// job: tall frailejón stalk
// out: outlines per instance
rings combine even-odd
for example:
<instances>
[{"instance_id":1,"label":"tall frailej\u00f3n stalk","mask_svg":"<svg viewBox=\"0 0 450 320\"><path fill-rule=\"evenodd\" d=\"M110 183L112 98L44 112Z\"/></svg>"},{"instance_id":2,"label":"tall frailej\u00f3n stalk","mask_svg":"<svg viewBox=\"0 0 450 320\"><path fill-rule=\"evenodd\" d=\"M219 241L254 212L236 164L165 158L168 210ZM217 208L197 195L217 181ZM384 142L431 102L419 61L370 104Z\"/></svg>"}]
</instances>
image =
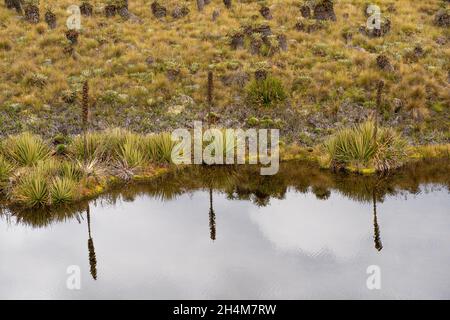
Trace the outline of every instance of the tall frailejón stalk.
<instances>
[{"instance_id":1,"label":"tall frailej\u00f3n stalk","mask_svg":"<svg viewBox=\"0 0 450 320\"><path fill-rule=\"evenodd\" d=\"M89 125L89 85L87 80L86 79L83 85L82 98L82 121L84 140L84 159L86 162L87 158L87 133Z\"/></svg>"},{"instance_id":2,"label":"tall frailej\u00f3n stalk","mask_svg":"<svg viewBox=\"0 0 450 320\"><path fill-rule=\"evenodd\" d=\"M211 69L208 73L207 95L208 113L208 125L210 125L212 113L213 104L214 84L214 77L213 72Z\"/></svg>"},{"instance_id":3,"label":"tall frailej\u00f3n stalk","mask_svg":"<svg viewBox=\"0 0 450 320\"><path fill-rule=\"evenodd\" d=\"M382 96L382 91L384 87L384 81L380 80L377 85L377 89L376 106L374 121L374 142L376 146L377 140L378 125L379 119L378 119L381 108Z\"/></svg>"}]
</instances>

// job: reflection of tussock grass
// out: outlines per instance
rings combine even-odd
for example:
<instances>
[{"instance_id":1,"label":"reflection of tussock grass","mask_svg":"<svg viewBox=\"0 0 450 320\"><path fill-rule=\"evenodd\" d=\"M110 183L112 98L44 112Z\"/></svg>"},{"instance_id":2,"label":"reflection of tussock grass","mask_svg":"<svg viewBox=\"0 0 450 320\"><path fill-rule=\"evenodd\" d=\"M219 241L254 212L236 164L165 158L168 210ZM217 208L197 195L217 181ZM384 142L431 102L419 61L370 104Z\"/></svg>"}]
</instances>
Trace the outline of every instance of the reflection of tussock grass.
<instances>
[{"instance_id":1,"label":"reflection of tussock grass","mask_svg":"<svg viewBox=\"0 0 450 320\"><path fill-rule=\"evenodd\" d=\"M258 168L246 166L233 170L233 175L230 174L230 169L220 168L208 168L208 174L204 174L204 169L195 167L186 169L177 173L176 178L174 175L162 176L149 185L137 187L143 192L149 195L158 194L164 186L166 181L170 180L171 195L176 191L183 192L202 189L211 184L211 179L214 179L214 188L227 194L229 199L257 200L263 198L273 198L282 199L289 187L301 193L312 191L316 193L318 197L326 198L329 190L333 190L355 201L372 202L374 187L377 191L377 198L381 201L387 195L395 195L401 191L417 193L421 184L438 184L450 189L450 178L449 174L450 164L445 160L440 161L430 161L426 163L411 163L389 175L379 176L365 176L342 173L335 174L325 170L318 169L314 165L292 162L282 163L279 173L272 177L258 175Z\"/></svg>"},{"instance_id":2,"label":"reflection of tussock grass","mask_svg":"<svg viewBox=\"0 0 450 320\"><path fill-rule=\"evenodd\" d=\"M172 143L168 134L150 135L139 135L119 128L100 132L87 133L88 148L82 148L82 137L69 138L67 151L63 156L52 152L52 147L40 138L27 134L9 138L0 149L0 189L6 196L10 203L27 207L44 207L50 205L64 205L100 194L115 184L121 185L135 177L155 176L161 165L167 164L167 159ZM223 192L231 199L248 199L261 206L267 205L271 198L283 199L289 187L301 192L313 191L319 199L327 199L332 189L336 190L347 196L359 201L369 201L370 191L375 188L380 199L387 194L394 194L398 188L414 193L418 192L420 183L428 182L449 185L448 173L442 167L448 170L448 158L441 161L433 162L428 160L418 163L413 162L381 179L377 176L363 177L351 174L334 174L326 170L321 170L312 164L282 164L280 172L274 176L261 176L256 166L191 166L183 170L175 169L163 177L150 182L145 192L163 200L173 199L190 190L213 189ZM122 194L124 200L133 200L137 190L128 186ZM423 158L427 159L426 154L442 155L446 149L440 148L422 150ZM379 161L376 149L371 157ZM88 160L82 160L87 149ZM24 153L20 158L16 153ZM381 129L378 136L383 136ZM438 162L441 167L433 164Z\"/></svg>"},{"instance_id":3,"label":"reflection of tussock grass","mask_svg":"<svg viewBox=\"0 0 450 320\"><path fill-rule=\"evenodd\" d=\"M147 183L113 189L110 193L100 197L96 202L106 205L114 205L120 200L132 201L138 196L145 195L165 201L173 200L178 196L188 192L210 189L226 194L229 200L248 200L259 206L269 205L271 198L282 199L289 188L302 193L312 192L320 199L326 200L332 191L337 192L350 199L361 202L372 203L375 191L377 201L383 201L386 196L394 196L399 194L410 193L416 194L420 189L420 185L427 184L440 185L450 190L450 164L447 160L408 164L392 174L383 176L364 176L343 173L333 174L326 170L321 170L309 164L293 162L282 163L279 174L273 177L259 176L259 168L251 166L227 167L204 167L192 166L170 172ZM43 227L54 222L59 222L75 218L80 219L80 215L86 207L86 202L65 207L36 210L26 210L15 208L8 209L13 215L17 223L22 223L36 227ZM7 214L4 207L2 214Z\"/></svg>"},{"instance_id":4,"label":"reflection of tussock grass","mask_svg":"<svg viewBox=\"0 0 450 320\"><path fill-rule=\"evenodd\" d=\"M86 209L87 203L85 202L81 202L67 206L63 206L50 208L32 209L26 209L12 206L6 207L0 207L0 214L8 217L9 222L13 223L26 225L35 228L44 228L52 224L63 222L74 219L81 221L83 219L82 215Z\"/></svg>"}]
</instances>

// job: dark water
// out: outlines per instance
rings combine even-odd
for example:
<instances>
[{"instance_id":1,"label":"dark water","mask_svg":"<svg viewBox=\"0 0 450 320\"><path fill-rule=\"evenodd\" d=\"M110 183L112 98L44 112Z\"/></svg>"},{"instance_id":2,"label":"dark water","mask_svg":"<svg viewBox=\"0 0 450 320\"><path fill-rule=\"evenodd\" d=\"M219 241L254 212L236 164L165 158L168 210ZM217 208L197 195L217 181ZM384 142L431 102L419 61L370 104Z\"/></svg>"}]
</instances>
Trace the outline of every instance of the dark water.
<instances>
[{"instance_id":1,"label":"dark water","mask_svg":"<svg viewBox=\"0 0 450 320\"><path fill-rule=\"evenodd\" d=\"M174 173L149 184L123 188L96 201L52 212L20 212L4 208L0 218L0 298L48 298L67 299L90 298L185 299L228 299L368 298L372 299L387 298L450 298L450 231L449 162L412 165L389 177L358 177L350 175L336 175L298 163L284 164L276 177L260 177L257 168L225 169L205 169L192 168ZM369 265L378 267L381 289L369 290L366 284ZM71 265L80 267L80 290L70 290L67 285Z\"/></svg>"}]
</instances>

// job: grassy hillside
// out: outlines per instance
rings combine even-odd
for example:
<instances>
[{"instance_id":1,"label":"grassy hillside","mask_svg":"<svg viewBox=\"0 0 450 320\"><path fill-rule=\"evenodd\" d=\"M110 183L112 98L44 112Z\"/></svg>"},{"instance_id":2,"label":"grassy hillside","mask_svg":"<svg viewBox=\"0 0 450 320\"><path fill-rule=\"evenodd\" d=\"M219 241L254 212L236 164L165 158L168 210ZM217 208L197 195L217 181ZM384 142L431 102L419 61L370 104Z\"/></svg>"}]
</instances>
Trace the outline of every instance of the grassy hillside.
<instances>
[{"instance_id":1,"label":"grassy hillside","mask_svg":"<svg viewBox=\"0 0 450 320\"><path fill-rule=\"evenodd\" d=\"M198 12L196 1L169 0L159 2L167 8L167 16L158 19L151 13L152 0L129 0L129 20L118 15L107 19L104 12L106 0L91 1L94 8L92 17L82 17L82 27L77 44L71 46L66 36L67 6L82 3L75 0L40 1L40 23L28 23L22 15L0 3L0 134L4 135L27 130L52 137L58 133L75 133L81 130L81 91L84 80L89 80L93 128L118 126L142 132L159 131L193 124L192 120L203 119L207 113L206 88L208 70L214 70L214 113L220 125L231 126L280 127L285 138L307 145L313 144L338 128L367 118L374 109L376 82L382 78L386 83L381 113L383 124L398 127L413 143L449 142L450 71L450 27L436 25L435 19L439 10L449 10L449 2L444 0L412 1L374 0L381 8L382 19L391 21L390 31L382 37L370 37L359 30L367 19L364 13L367 0L334 0L335 21L318 21L301 17L300 5L313 2L299 0L233 1L229 10L221 0L211 0L202 12ZM267 71L271 80L280 80L285 99L272 99L268 106L260 105L251 95L255 90L254 75L256 71ZM56 28L51 29L43 19L49 4L57 20ZM255 52L255 44L261 43L261 26L269 26L272 33ZM185 5L190 11L185 17L173 18L172 11ZM268 21L259 11L262 4L267 5L273 18ZM243 47L233 50L231 42L243 34Z\"/></svg>"}]
</instances>

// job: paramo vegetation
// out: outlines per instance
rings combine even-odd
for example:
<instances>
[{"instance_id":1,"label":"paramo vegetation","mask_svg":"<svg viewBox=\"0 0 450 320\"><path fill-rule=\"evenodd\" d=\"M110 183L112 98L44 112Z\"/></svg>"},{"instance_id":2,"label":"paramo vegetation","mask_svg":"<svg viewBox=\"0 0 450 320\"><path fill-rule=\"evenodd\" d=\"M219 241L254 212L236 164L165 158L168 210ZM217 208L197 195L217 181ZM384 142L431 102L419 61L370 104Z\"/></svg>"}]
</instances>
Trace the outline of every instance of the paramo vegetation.
<instances>
[{"instance_id":1,"label":"paramo vegetation","mask_svg":"<svg viewBox=\"0 0 450 320\"><path fill-rule=\"evenodd\" d=\"M82 18L80 31L66 28L67 9L74 1L5 0L0 9L0 193L9 205L32 208L66 204L96 196L113 186L135 180L147 180L169 170L173 145L170 134L172 129L189 126L192 120L203 120L219 128L233 127L277 128L281 130L283 159L308 160L326 168L363 173L385 172L399 167L414 158L449 157L449 36L448 1L377 1L382 13L381 27L375 31L367 29L367 2L358 0L274 1L215 0L185 1L181 0L157 1L133 0L79 1Z\"/></svg>"},{"instance_id":2,"label":"paramo vegetation","mask_svg":"<svg viewBox=\"0 0 450 320\"><path fill-rule=\"evenodd\" d=\"M0 191L12 203L26 207L33 207L66 204L102 193L107 187L118 183L146 177L153 177L159 173L164 172L166 167L170 162L173 143L169 134L159 134L140 136L121 129L113 129L105 131L89 133L77 136L70 140L66 137L60 137L52 144L36 136L26 132L19 135L9 137L2 142L0 148Z\"/></svg>"},{"instance_id":3,"label":"paramo vegetation","mask_svg":"<svg viewBox=\"0 0 450 320\"><path fill-rule=\"evenodd\" d=\"M29 208L65 205L81 200L95 197L115 186L134 181L149 181L167 172L179 170L171 163L171 155L174 144L169 133L150 134L146 135L132 133L123 129L110 129L105 131L91 132L71 137L59 136L50 141L27 132L11 136L3 140L0 145L0 200L4 199L8 205ZM331 137L322 145L307 149L292 145L281 145L281 155L283 160L300 160L336 170L348 170L363 173L381 172L399 167L415 158L450 158L450 149L449 145L414 148L408 147L403 139L393 129L379 128L375 142L373 138L374 130L374 122L367 122L356 127L339 131L335 136Z\"/></svg>"},{"instance_id":4,"label":"paramo vegetation","mask_svg":"<svg viewBox=\"0 0 450 320\"><path fill-rule=\"evenodd\" d=\"M376 81L382 79L386 82L385 97L380 114L383 125L399 128L410 143L445 143L449 141L449 2L445 0L415 1L373 0L381 9L382 27L378 33L366 30L368 0L271 0L261 1L239 0L189 0L118 0L3 0L0 6L0 131L2 135L29 131L51 138L61 133L79 133L80 97L83 82L89 79L91 86L91 100L94 128L125 127L140 133L160 132L183 126L205 116L208 105L205 90L208 70L215 71L215 94L212 108L219 124L238 127L247 126L262 127L276 123L285 138L306 146L322 142L327 135L341 128L367 119L373 111ZM75 4L81 7L81 31L74 32L67 29L68 7ZM254 83L268 75L270 80Z\"/></svg>"}]
</instances>

